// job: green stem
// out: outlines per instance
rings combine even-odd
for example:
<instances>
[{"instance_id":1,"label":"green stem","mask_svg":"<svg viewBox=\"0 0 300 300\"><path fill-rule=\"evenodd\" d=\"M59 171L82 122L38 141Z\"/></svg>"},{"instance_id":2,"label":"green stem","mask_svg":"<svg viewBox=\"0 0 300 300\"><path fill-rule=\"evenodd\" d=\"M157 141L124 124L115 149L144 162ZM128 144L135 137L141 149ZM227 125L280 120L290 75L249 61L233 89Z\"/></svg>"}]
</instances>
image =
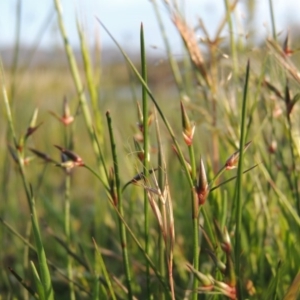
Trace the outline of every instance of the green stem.
<instances>
[{"instance_id":1,"label":"green stem","mask_svg":"<svg viewBox=\"0 0 300 300\"><path fill-rule=\"evenodd\" d=\"M95 240L93 239L94 246L96 251L98 255L98 260L100 267L101 271L102 270L104 277L105 278L108 290L109 290L110 296L113 300L116 300L116 297L111 281L105 265L101 252L97 245ZM96 279L98 283L99 281L99 275L97 271L96 275ZM95 294L97 293L94 293L94 299L98 299L98 298ZM99 285L98 288L99 290Z\"/></svg>"},{"instance_id":2,"label":"green stem","mask_svg":"<svg viewBox=\"0 0 300 300\"><path fill-rule=\"evenodd\" d=\"M64 228L66 240L66 243L69 248L71 248L71 244L70 215L70 196L71 178L70 174L66 174L65 183L65 209ZM71 300L75 300L75 293L73 281L72 259L72 257L71 256L67 254L67 273L69 280L70 278L69 284L70 294L70 298Z\"/></svg>"},{"instance_id":3,"label":"green stem","mask_svg":"<svg viewBox=\"0 0 300 300\"><path fill-rule=\"evenodd\" d=\"M250 67L250 63L248 60L246 71L243 99L242 108L240 136L240 155L238 164L237 177L237 184L236 182L237 191L235 200L236 202L236 214L235 218L236 220L235 243L235 270L237 277L237 290L239 299L243 299L242 295L241 282L240 264L241 244L241 238L242 216L242 178L243 170L242 172L243 165L243 161L244 151L243 151L245 143L245 130L246 116L247 100L248 86Z\"/></svg>"},{"instance_id":4,"label":"green stem","mask_svg":"<svg viewBox=\"0 0 300 300\"><path fill-rule=\"evenodd\" d=\"M99 165L101 175L103 174L103 170L100 166L101 166L100 161L100 156L97 143L94 138L94 131L92 122L92 118L89 110L87 100L85 96L83 86L74 54L70 44L68 38L63 21L62 13L61 4L60 0L54 0L55 6L57 13L59 29L64 42L65 49L71 72L79 99L79 100L84 118L94 151L96 154Z\"/></svg>"},{"instance_id":5,"label":"green stem","mask_svg":"<svg viewBox=\"0 0 300 300\"><path fill-rule=\"evenodd\" d=\"M17 238L21 240L24 245L27 245L33 252L37 254L38 251L37 250L28 240L17 232L13 227L1 218L0 217L0 222L8 229L10 233L17 237ZM47 260L47 262L55 272L61 276L65 280L69 280L69 279L65 274L65 272L61 271L56 265L49 260ZM92 295L85 289L87 288L81 285L76 282L74 282L74 285L76 285L78 289L90 296Z\"/></svg>"},{"instance_id":6,"label":"green stem","mask_svg":"<svg viewBox=\"0 0 300 300\"><path fill-rule=\"evenodd\" d=\"M234 33L231 15L231 11L228 0L224 0L225 4L228 27L229 27L230 45L232 57L233 67L233 72L234 80L235 84L237 82L238 70L238 62L237 55L236 46L234 38Z\"/></svg>"},{"instance_id":7,"label":"green stem","mask_svg":"<svg viewBox=\"0 0 300 300\"><path fill-rule=\"evenodd\" d=\"M100 146L102 147L104 142L103 139L104 134L103 133L103 123L102 119L98 105L98 100L97 85L94 78L95 78L94 73L93 75L92 65L86 40L83 32L81 27L80 26L78 20L77 23L77 29L79 36L80 40L81 52L83 60L85 73L86 75L87 86L89 91L91 101L92 109L96 126L95 126L97 133L98 136L100 140L99 141Z\"/></svg>"},{"instance_id":8,"label":"green stem","mask_svg":"<svg viewBox=\"0 0 300 300\"><path fill-rule=\"evenodd\" d=\"M274 13L273 4L272 0L269 0L269 7L271 19L272 29L272 35L274 40L277 41L276 28L275 24L275 20Z\"/></svg>"},{"instance_id":9,"label":"green stem","mask_svg":"<svg viewBox=\"0 0 300 300\"><path fill-rule=\"evenodd\" d=\"M143 135L144 139L143 142L144 154L143 169L144 179L147 184L149 173L149 139L148 116L148 104L147 93L146 89L142 85L143 121ZM146 189L144 189L144 229L145 247L145 251L149 256L149 210L148 193ZM147 83L147 66L145 48L144 33L143 28L143 24L141 24L140 35L141 64L141 75L144 81ZM146 261L146 277L147 295L148 299L151 299L150 276L150 267L148 261Z\"/></svg>"},{"instance_id":10,"label":"green stem","mask_svg":"<svg viewBox=\"0 0 300 300\"><path fill-rule=\"evenodd\" d=\"M178 63L172 54L171 48L163 22L160 13L156 0L152 1L156 17L160 31L161 34L164 42L172 72L177 86L181 97L182 99L183 93L183 82Z\"/></svg>"},{"instance_id":11,"label":"green stem","mask_svg":"<svg viewBox=\"0 0 300 300\"><path fill-rule=\"evenodd\" d=\"M125 52L120 45L101 21L97 18L98 21L106 32L110 37L116 45L126 60L142 85L146 90L149 96L156 108L172 139L172 141L177 150L180 161L181 164L185 172L190 188L192 189L194 186L188 167L186 163L182 152L177 141L174 133L170 125L153 95L146 82L145 82L140 74L128 56Z\"/></svg>"},{"instance_id":12,"label":"green stem","mask_svg":"<svg viewBox=\"0 0 300 300\"><path fill-rule=\"evenodd\" d=\"M29 255L29 249L28 245L25 245L23 259L24 272L25 274L27 273L28 275L29 263L29 259L28 261ZM26 232L25 236L27 240L29 240L32 232L32 226L31 222L27 222L26 231ZM25 288L23 292L23 296L24 300L28 300L29 298L29 291Z\"/></svg>"},{"instance_id":13,"label":"green stem","mask_svg":"<svg viewBox=\"0 0 300 300\"><path fill-rule=\"evenodd\" d=\"M294 195L295 193L296 202L296 206L299 217L300 215L300 199L298 183L298 172L296 168L296 156L293 145L292 126L291 120L289 118L288 121L288 128L289 146L291 154L292 162L292 171L294 183L292 190L295 190Z\"/></svg>"},{"instance_id":14,"label":"green stem","mask_svg":"<svg viewBox=\"0 0 300 300\"><path fill-rule=\"evenodd\" d=\"M193 234L193 265L194 269L198 271L199 267L199 231L198 204L198 200L195 193L194 188L191 193L192 212ZM190 145L189 147L188 145L189 152L190 162L192 170L192 179L195 187L196 185L196 165L195 160L194 149L192 145ZM193 294L192 299L197 300L198 296L198 291L199 281L196 276L194 276L193 281Z\"/></svg>"},{"instance_id":15,"label":"green stem","mask_svg":"<svg viewBox=\"0 0 300 300\"><path fill-rule=\"evenodd\" d=\"M54 293L52 287L51 278L42 241L39 227L37 214L35 206L35 201L29 184L26 179L23 160L22 158L23 154L19 151L17 151L17 161L26 196L31 215L32 225L35 241L37 252L38 259L40 268L39 268L41 275L41 280L43 287L44 294L47 300L51 300L54 299ZM17 141L10 107L5 85L3 72L2 61L0 61L2 92L4 100L9 127L13 138L16 149L17 149Z\"/></svg>"},{"instance_id":16,"label":"green stem","mask_svg":"<svg viewBox=\"0 0 300 300\"><path fill-rule=\"evenodd\" d=\"M199 226L199 222L198 215L195 216L193 213L193 266L197 271L199 268L199 232L198 234ZM199 281L195 275L194 274L193 283L193 290L192 299L197 300L198 298L198 291ZM194 191L192 191L192 195L193 207L197 207L194 204L195 201L199 202L196 196Z\"/></svg>"},{"instance_id":17,"label":"green stem","mask_svg":"<svg viewBox=\"0 0 300 300\"><path fill-rule=\"evenodd\" d=\"M114 139L111 116L107 110L106 115L108 126L110 139L111 151L112 153L114 170L117 194L118 201L117 206L121 217L124 215L122 201L119 173L119 167L117 157L115 140ZM131 282L131 276L129 264L128 251L126 233L126 228L120 216L118 219L119 228L119 232L121 241L123 261L125 272L127 286L128 292L128 299L133 299L132 289Z\"/></svg>"},{"instance_id":18,"label":"green stem","mask_svg":"<svg viewBox=\"0 0 300 300\"><path fill-rule=\"evenodd\" d=\"M163 177L163 170L165 170L165 165L163 159L162 146L160 133L159 128L159 124L157 116L157 114L155 114L156 118L156 132L158 148L158 184L160 191L163 191L164 182ZM158 266L159 272L164 279L166 274L166 270L165 263L166 263L164 251L164 240L162 232L159 227L158 248ZM162 216L166 216L166 212L165 205L162 201L159 201L159 210L161 211L162 215ZM164 300L165 300L167 295L165 291L164 293L162 287L160 290L159 299Z\"/></svg>"},{"instance_id":19,"label":"green stem","mask_svg":"<svg viewBox=\"0 0 300 300\"><path fill-rule=\"evenodd\" d=\"M149 264L157 277L162 286L165 290L168 297L168 299L172 299L172 295L171 295L169 287L167 286L165 281L157 269L154 263L151 259L145 252L143 247L129 226L126 222L121 214L117 208L118 207L114 207L114 208L120 219L121 219L129 234L132 238L145 258L149 263Z\"/></svg>"}]
</instances>

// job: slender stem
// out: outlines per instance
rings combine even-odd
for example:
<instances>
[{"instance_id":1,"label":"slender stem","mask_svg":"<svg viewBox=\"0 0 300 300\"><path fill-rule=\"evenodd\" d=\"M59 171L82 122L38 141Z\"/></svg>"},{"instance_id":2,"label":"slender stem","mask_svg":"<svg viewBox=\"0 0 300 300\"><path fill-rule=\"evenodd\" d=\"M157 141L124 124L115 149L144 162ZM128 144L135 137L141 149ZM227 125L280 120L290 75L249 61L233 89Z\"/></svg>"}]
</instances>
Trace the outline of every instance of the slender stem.
<instances>
[{"instance_id":1,"label":"slender stem","mask_svg":"<svg viewBox=\"0 0 300 300\"><path fill-rule=\"evenodd\" d=\"M23 259L24 271L25 272L27 273L28 272L29 264L29 259L28 261L29 255L29 246L25 244ZM26 234L25 235L26 239L29 240L32 233L32 226L31 222L27 222L26 230ZM26 289L24 289L23 296L24 300L28 300L29 298L29 291Z\"/></svg>"},{"instance_id":2,"label":"slender stem","mask_svg":"<svg viewBox=\"0 0 300 300\"><path fill-rule=\"evenodd\" d=\"M199 228L198 207L198 199L194 190L194 188L191 193L192 205L192 210L193 234L193 266L197 271L199 268ZM195 275L194 274L193 283L193 290L192 299L197 300L198 298L198 291L199 281Z\"/></svg>"},{"instance_id":3,"label":"slender stem","mask_svg":"<svg viewBox=\"0 0 300 300\"><path fill-rule=\"evenodd\" d=\"M273 1L271 0L269 0L269 7L271 19L272 27L272 35L274 40L276 41L277 39L276 30L275 21L274 12L273 5Z\"/></svg>"},{"instance_id":4,"label":"slender stem","mask_svg":"<svg viewBox=\"0 0 300 300\"><path fill-rule=\"evenodd\" d=\"M27 239L21 235L9 224L1 218L0 217L0 221L9 231L11 233L19 239L26 245L35 253L39 252L38 251L35 246L28 241L28 239ZM64 278L64 279L69 280L65 273L60 270L56 265L49 260L47 260L47 262L57 273L58 274ZM74 282L74 286L75 284L77 287L88 295L90 295L90 294L86 289L86 288L76 282Z\"/></svg>"},{"instance_id":5,"label":"slender stem","mask_svg":"<svg viewBox=\"0 0 300 300\"><path fill-rule=\"evenodd\" d=\"M229 4L229 0L224 0L225 4L227 21L229 29L230 45L232 57L233 67L233 72L234 80L235 84L237 82L238 70L238 61L236 47L234 36L232 20L231 15L231 9Z\"/></svg>"},{"instance_id":6,"label":"slender stem","mask_svg":"<svg viewBox=\"0 0 300 300\"><path fill-rule=\"evenodd\" d=\"M107 110L106 115L108 126L110 139L111 151L112 152L114 169L116 186L118 202L117 205L120 216L123 217L124 215L122 202L122 198L120 185L119 170L118 160L117 159L116 146L113 133L112 122L111 117L109 112ZM118 220L120 237L121 241L123 260L124 267L128 292L128 299L133 299L132 289L131 282L131 274L129 264L128 251L126 233L126 228L122 219L119 216Z\"/></svg>"},{"instance_id":7,"label":"slender stem","mask_svg":"<svg viewBox=\"0 0 300 300\"><path fill-rule=\"evenodd\" d=\"M71 178L70 174L66 173L65 184L65 207L64 212L65 210L64 227L65 235L66 239L66 243L69 248L71 248L71 240L70 219L70 194L71 182ZM75 300L75 293L73 281L72 259L72 257L71 256L67 254L67 273L69 280L70 278L69 284L70 294L70 298L71 300Z\"/></svg>"},{"instance_id":8,"label":"slender stem","mask_svg":"<svg viewBox=\"0 0 300 300\"><path fill-rule=\"evenodd\" d=\"M143 171L144 177L145 182L147 182L149 174L149 158L150 160L149 151L149 139L148 116L148 105L147 92L144 86L142 86L143 120L143 139L144 137L143 144L144 152ZM149 210L148 193L146 189L144 189L144 231L145 247L145 251L149 256ZM141 75L144 81L147 83L147 67L144 36L143 24L141 24L140 33L140 39L141 61ZM148 299L151 299L150 274L150 265L146 259L146 277L147 295Z\"/></svg>"},{"instance_id":9,"label":"slender stem","mask_svg":"<svg viewBox=\"0 0 300 300\"><path fill-rule=\"evenodd\" d=\"M188 167L186 163L182 152L177 141L174 133L171 126L166 118L147 84L143 79L138 71L128 56L117 41L112 35L102 22L97 18L98 21L116 45L126 60L142 85L146 90L149 96L156 108L171 137L175 147L176 147L180 161L181 164L185 172L190 188L192 189L194 186Z\"/></svg>"},{"instance_id":10,"label":"slender stem","mask_svg":"<svg viewBox=\"0 0 300 300\"><path fill-rule=\"evenodd\" d=\"M114 208L120 219L121 219L129 234L132 238L145 258L146 258L160 283L161 283L163 287L167 293L168 299L171 299L172 297L169 289L164 279L159 272L156 267L154 263L151 259L145 252L143 247L140 243L136 236L134 234L129 225L128 225L116 206Z\"/></svg>"},{"instance_id":11,"label":"slender stem","mask_svg":"<svg viewBox=\"0 0 300 300\"><path fill-rule=\"evenodd\" d=\"M181 96L182 97L184 93L183 92L183 82L178 63L174 58L172 54L171 48L168 37L167 38L167 33L164 26L158 6L156 0L152 0L154 10L158 24L163 40L167 53L169 61L175 81L178 89Z\"/></svg>"},{"instance_id":12,"label":"slender stem","mask_svg":"<svg viewBox=\"0 0 300 300\"><path fill-rule=\"evenodd\" d=\"M83 85L81 80L79 72L74 53L70 44L68 38L65 27L63 21L62 13L61 4L60 0L54 0L56 10L58 19L58 23L61 35L63 39L66 53L68 59L69 65L76 89L79 99L82 111L85 121L88 132L92 143L93 149L96 154L99 165L101 175L102 177L103 171L100 162L100 158L99 149L97 143L94 138L94 131L92 122L92 118L88 106L87 100L85 96Z\"/></svg>"},{"instance_id":13,"label":"slender stem","mask_svg":"<svg viewBox=\"0 0 300 300\"><path fill-rule=\"evenodd\" d=\"M192 213L193 233L193 266L195 270L199 270L199 230L198 205L198 201L194 188L191 192ZM189 145L191 146L188 146L189 152L190 162L192 170L192 179L195 187L196 185L196 167L194 151L193 145ZM193 281L193 294L192 299L196 300L198 297L198 292L197 292L199 284L199 281L196 276L194 276Z\"/></svg>"},{"instance_id":14,"label":"slender stem","mask_svg":"<svg viewBox=\"0 0 300 300\"><path fill-rule=\"evenodd\" d=\"M296 168L296 156L293 145L292 126L291 120L289 118L288 121L288 130L289 146L291 154L292 162L292 171L294 183L294 185L292 189L294 192L296 200L296 206L299 217L300 215L300 197L298 183L298 172Z\"/></svg>"},{"instance_id":15,"label":"slender stem","mask_svg":"<svg viewBox=\"0 0 300 300\"><path fill-rule=\"evenodd\" d=\"M241 284L240 262L241 246L241 237L242 215L242 178L243 170L242 172L243 163L243 159L244 151L243 151L245 143L245 131L246 115L247 101L248 85L250 69L250 63L248 60L246 71L243 99L242 108L240 136L240 155L238 164L236 190L237 190L236 197L235 202L236 200L236 214L235 218L236 220L235 243L235 270L237 277L237 284L238 298L243 299L242 295Z\"/></svg>"},{"instance_id":16,"label":"slender stem","mask_svg":"<svg viewBox=\"0 0 300 300\"><path fill-rule=\"evenodd\" d=\"M100 249L99 250L96 241L93 239L94 246L97 253L99 264L104 276L110 295L113 300L116 300L116 297L112 284L108 273L102 256ZM98 275L96 279L99 283ZM99 299L96 297L95 295L95 299Z\"/></svg>"},{"instance_id":17,"label":"slender stem","mask_svg":"<svg viewBox=\"0 0 300 300\"><path fill-rule=\"evenodd\" d=\"M109 191L110 191L108 186L107 186L106 182L103 181L102 177L101 177L92 169L87 165L84 165L84 167L92 173L103 185L103 188L104 186L106 192L109 193Z\"/></svg>"},{"instance_id":18,"label":"slender stem","mask_svg":"<svg viewBox=\"0 0 300 300\"><path fill-rule=\"evenodd\" d=\"M103 130L103 123L102 119L98 105L98 99L97 84L94 79L95 77L93 73L92 65L88 48L84 33L83 32L82 28L80 26L78 20L77 23L77 29L80 40L81 52L83 60L85 73L86 75L87 86L89 91L94 118L98 137L99 141L98 141L101 147L103 146L103 135L104 137Z\"/></svg>"},{"instance_id":19,"label":"slender stem","mask_svg":"<svg viewBox=\"0 0 300 300\"><path fill-rule=\"evenodd\" d=\"M32 226L34 235L37 252L38 259L40 268L39 269L45 297L45 299L50 300L54 299L54 294L51 281L51 278L48 266L45 252L41 237L37 214L35 206L35 201L29 184L26 177L24 168L23 155L20 151L17 151L17 162L26 195L27 200L31 215ZM5 104L6 112L10 130L14 141L15 146L17 149L17 141L11 111L4 81L4 76L3 71L2 62L0 61L2 92Z\"/></svg>"},{"instance_id":20,"label":"slender stem","mask_svg":"<svg viewBox=\"0 0 300 300\"><path fill-rule=\"evenodd\" d=\"M163 187L164 183L163 176L164 175L163 170L165 170L165 165L163 160L163 156L161 139L157 114L155 113L156 134L157 138L158 150L158 184L160 191L163 191ZM159 227L158 248L159 248L158 253L158 266L159 272L163 278L165 278L166 270L165 260L164 249L164 238L162 232ZM163 216L166 216L166 212L165 205L162 201L159 201L159 209L162 213ZM163 292L162 287L160 290L159 299L164 300L165 300L167 295Z\"/></svg>"}]
</instances>

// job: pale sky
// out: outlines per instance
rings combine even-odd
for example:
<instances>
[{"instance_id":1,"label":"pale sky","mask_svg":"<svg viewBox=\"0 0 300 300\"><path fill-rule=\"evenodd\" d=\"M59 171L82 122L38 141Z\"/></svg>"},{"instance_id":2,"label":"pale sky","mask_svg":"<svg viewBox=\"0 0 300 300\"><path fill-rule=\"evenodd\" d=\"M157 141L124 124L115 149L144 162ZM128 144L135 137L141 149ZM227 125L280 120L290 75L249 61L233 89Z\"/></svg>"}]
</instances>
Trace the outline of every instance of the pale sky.
<instances>
[{"instance_id":1,"label":"pale sky","mask_svg":"<svg viewBox=\"0 0 300 300\"><path fill-rule=\"evenodd\" d=\"M76 31L76 13L88 34L89 42L93 43L96 33L100 38L102 45L112 45L112 42L96 21L96 16L102 21L115 37L124 47L138 49L139 45L139 30L141 22L143 22L145 31L146 45L159 47L157 51L165 51L151 1L147 0L61 0L65 22L72 46L78 46L78 39ZM33 44L47 17L54 7L53 0L21 0L22 4L21 33L21 43L29 46ZM224 0L181 0L177 1L184 4L186 14L189 24L195 26L198 18L202 18L210 33L214 33L219 22L224 13ZM14 44L15 37L16 9L17 0L0 0L0 7L1 14L0 23L0 48ZM300 23L300 0L273 0L277 28L278 32L287 30L289 23ZM256 18L255 22L258 36L270 35L271 29L270 15L268 10L269 0L256 0ZM41 41L41 47L48 48L60 46L62 42L57 30L56 15L54 15L51 22L43 32L43 37ZM176 53L181 46L178 35L171 22L162 0L157 0L172 47ZM246 0L241 0L237 9L237 16L242 24L247 13L243 4ZM247 28L242 32L236 32L236 34L246 34Z\"/></svg>"}]
</instances>

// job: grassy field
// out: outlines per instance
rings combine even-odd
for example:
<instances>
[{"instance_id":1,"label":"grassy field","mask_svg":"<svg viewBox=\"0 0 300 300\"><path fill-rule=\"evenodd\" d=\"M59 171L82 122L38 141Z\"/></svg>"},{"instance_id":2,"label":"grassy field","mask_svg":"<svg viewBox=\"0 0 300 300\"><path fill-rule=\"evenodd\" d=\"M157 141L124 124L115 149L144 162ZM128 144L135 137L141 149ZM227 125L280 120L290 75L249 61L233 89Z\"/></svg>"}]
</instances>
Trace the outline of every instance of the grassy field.
<instances>
[{"instance_id":1,"label":"grassy field","mask_svg":"<svg viewBox=\"0 0 300 300\"><path fill-rule=\"evenodd\" d=\"M172 4L164 3L183 41L186 53L179 61L167 50L167 59L160 63L147 57L142 25L140 57L129 58L116 40L116 47L124 58L113 64L102 64L100 48L96 59L88 47L85 34L78 26L78 34L81 40L80 58L68 42L58 0L55 0L58 26L64 43L65 66L1 66L1 93L0 148L1 190L0 215L0 299L270 299L298 299L300 282L300 203L299 170L300 166L299 111L299 55L289 36L278 36L273 22L273 35L255 48L233 34L235 2L224 1L228 11L215 37L208 37L203 23L200 30L204 38L200 47L195 33ZM154 0L158 23L163 20ZM166 50L169 41L165 38Z\"/></svg>"}]
</instances>

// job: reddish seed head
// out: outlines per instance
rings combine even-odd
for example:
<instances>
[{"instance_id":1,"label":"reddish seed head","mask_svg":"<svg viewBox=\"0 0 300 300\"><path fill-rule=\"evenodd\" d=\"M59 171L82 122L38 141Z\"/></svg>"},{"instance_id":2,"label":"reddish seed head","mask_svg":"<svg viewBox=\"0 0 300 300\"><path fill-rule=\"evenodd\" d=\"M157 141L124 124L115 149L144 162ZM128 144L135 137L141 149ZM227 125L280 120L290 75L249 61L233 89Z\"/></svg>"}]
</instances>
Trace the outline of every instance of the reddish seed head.
<instances>
[{"instance_id":1,"label":"reddish seed head","mask_svg":"<svg viewBox=\"0 0 300 300\"><path fill-rule=\"evenodd\" d=\"M270 154L274 154L276 152L277 148L277 143L274 139L270 144L268 148L268 150Z\"/></svg>"},{"instance_id":2,"label":"reddish seed head","mask_svg":"<svg viewBox=\"0 0 300 300\"><path fill-rule=\"evenodd\" d=\"M66 126L73 122L74 121L74 117L71 115L70 110L67 99L65 98L64 97L63 108L63 113L62 115L61 122Z\"/></svg>"},{"instance_id":3,"label":"reddish seed head","mask_svg":"<svg viewBox=\"0 0 300 300\"><path fill-rule=\"evenodd\" d=\"M198 198L198 201L199 205L203 205L205 203L207 196L209 192L208 184L207 179L206 173L204 165L202 158L200 158L199 175L196 190Z\"/></svg>"},{"instance_id":4,"label":"reddish seed head","mask_svg":"<svg viewBox=\"0 0 300 300\"><path fill-rule=\"evenodd\" d=\"M50 111L51 114L62 123L66 126L67 126L73 122L74 121L74 117L71 115L70 110L67 99L65 98L64 97L63 105L62 116L60 116L54 112L52 111Z\"/></svg>"},{"instance_id":5,"label":"reddish seed head","mask_svg":"<svg viewBox=\"0 0 300 300\"><path fill-rule=\"evenodd\" d=\"M195 125L193 125L190 131L187 132L185 131L182 132L185 143L189 146L193 145L192 144L195 130Z\"/></svg>"},{"instance_id":6,"label":"reddish seed head","mask_svg":"<svg viewBox=\"0 0 300 300\"><path fill-rule=\"evenodd\" d=\"M219 291L226 296L231 299L237 299L236 294L236 287L234 286L230 286L230 285L223 282L217 281L215 281L215 283L218 288Z\"/></svg>"},{"instance_id":7,"label":"reddish seed head","mask_svg":"<svg viewBox=\"0 0 300 300\"><path fill-rule=\"evenodd\" d=\"M41 122L40 124L34 127L29 127L28 126L27 131L25 135L25 139L26 139L36 131L42 124Z\"/></svg>"},{"instance_id":8,"label":"reddish seed head","mask_svg":"<svg viewBox=\"0 0 300 300\"><path fill-rule=\"evenodd\" d=\"M29 148L30 150L31 151L40 158L44 160L46 162L52 162L56 163L55 160L54 160L46 154L42 152L32 148Z\"/></svg>"},{"instance_id":9,"label":"reddish seed head","mask_svg":"<svg viewBox=\"0 0 300 300\"><path fill-rule=\"evenodd\" d=\"M286 56L290 56L295 52L290 48L289 43L289 34L287 34L286 38L283 45L283 51Z\"/></svg>"},{"instance_id":10,"label":"reddish seed head","mask_svg":"<svg viewBox=\"0 0 300 300\"><path fill-rule=\"evenodd\" d=\"M237 166L238 161L240 156L240 150L238 150L228 158L225 164L225 166L226 170L230 170L236 168ZM246 143L244 147L243 151L246 151L247 149L250 145L252 141Z\"/></svg>"},{"instance_id":11,"label":"reddish seed head","mask_svg":"<svg viewBox=\"0 0 300 300\"><path fill-rule=\"evenodd\" d=\"M183 104L181 100L181 113L182 119L183 135L185 143L189 146L192 144L195 130L195 125L192 126L188 117L187 113Z\"/></svg>"},{"instance_id":12,"label":"reddish seed head","mask_svg":"<svg viewBox=\"0 0 300 300\"><path fill-rule=\"evenodd\" d=\"M84 164L84 163L81 157L72 151L69 150L61 147L57 145L53 145L57 148L71 160L74 164L74 166L83 166Z\"/></svg>"}]
</instances>

